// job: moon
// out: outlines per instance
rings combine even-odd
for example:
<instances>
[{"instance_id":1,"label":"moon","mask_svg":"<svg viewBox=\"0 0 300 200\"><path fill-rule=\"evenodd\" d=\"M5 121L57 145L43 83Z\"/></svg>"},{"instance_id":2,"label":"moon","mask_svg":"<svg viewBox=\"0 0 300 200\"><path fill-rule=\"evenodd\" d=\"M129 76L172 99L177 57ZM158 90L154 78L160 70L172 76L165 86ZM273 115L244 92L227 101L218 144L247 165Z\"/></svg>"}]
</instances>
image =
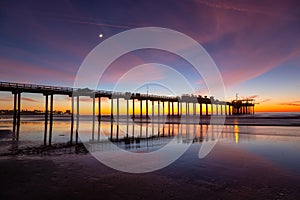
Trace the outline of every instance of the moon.
<instances>
[{"instance_id":1,"label":"moon","mask_svg":"<svg viewBox=\"0 0 300 200\"><path fill-rule=\"evenodd\" d=\"M99 38L102 38L103 36L103 34L99 34Z\"/></svg>"}]
</instances>

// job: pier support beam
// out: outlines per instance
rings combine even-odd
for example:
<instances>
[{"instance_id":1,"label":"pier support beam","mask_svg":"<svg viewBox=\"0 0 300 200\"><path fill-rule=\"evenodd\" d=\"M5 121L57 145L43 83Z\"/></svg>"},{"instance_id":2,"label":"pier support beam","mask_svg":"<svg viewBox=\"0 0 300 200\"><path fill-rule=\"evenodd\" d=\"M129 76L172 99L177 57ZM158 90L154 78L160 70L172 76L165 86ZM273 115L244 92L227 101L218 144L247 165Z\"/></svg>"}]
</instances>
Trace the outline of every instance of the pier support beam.
<instances>
[{"instance_id":1,"label":"pier support beam","mask_svg":"<svg viewBox=\"0 0 300 200\"><path fill-rule=\"evenodd\" d=\"M220 104L221 114L222 116L223 114L223 104Z\"/></svg>"},{"instance_id":2,"label":"pier support beam","mask_svg":"<svg viewBox=\"0 0 300 200\"><path fill-rule=\"evenodd\" d=\"M15 133L16 129L17 117L17 93L13 93L14 97L14 104L13 119L13 135L14 133L13 140L17 139L14 137L16 136Z\"/></svg>"},{"instance_id":3,"label":"pier support beam","mask_svg":"<svg viewBox=\"0 0 300 200\"><path fill-rule=\"evenodd\" d=\"M152 101L152 118L154 118L154 111L155 113L154 106L154 101Z\"/></svg>"},{"instance_id":4,"label":"pier support beam","mask_svg":"<svg viewBox=\"0 0 300 200\"><path fill-rule=\"evenodd\" d=\"M188 116L188 108L189 110L188 106L188 102L186 102L186 116Z\"/></svg>"},{"instance_id":5,"label":"pier support beam","mask_svg":"<svg viewBox=\"0 0 300 200\"><path fill-rule=\"evenodd\" d=\"M132 105L133 107L132 110L133 108L132 115L133 120L135 117L135 106L134 99L132 99Z\"/></svg>"},{"instance_id":6,"label":"pier support beam","mask_svg":"<svg viewBox=\"0 0 300 200\"><path fill-rule=\"evenodd\" d=\"M18 95L17 100L18 98L17 102L18 100L17 108L18 106L17 119L17 130L16 139L18 142L19 138L20 124L20 120L21 106L21 94L19 91Z\"/></svg>"},{"instance_id":7,"label":"pier support beam","mask_svg":"<svg viewBox=\"0 0 300 200\"><path fill-rule=\"evenodd\" d=\"M48 96L46 93L45 98L45 123L44 127L45 125L44 130L44 146L48 145L47 144L47 135L48 119Z\"/></svg>"},{"instance_id":8,"label":"pier support beam","mask_svg":"<svg viewBox=\"0 0 300 200\"><path fill-rule=\"evenodd\" d=\"M206 102L206 116L208 116L208 104Z\"/></svg>"},{"instance_id":9,"label":"pier support beam","mask_svg":"<svg viewBox=\"0 0 300 200\"><path fill-rule=\"evenodd\" d=\"M71 101L71 126L70 141L71 146L73 142L73 136L74 122L74 97L72 94Z\"/></svg>"},{"instance_id":10,"label":"pier support beam","mask_svg":"<svg viewBox=\"0 0 300 200\"><path fill-rule=\"evenodd\" d=\"M116 101L117 99L117 126L116 139L118 142L119 134L119 116L120 118L119 111L119 98L117 97Z\"/></svg>"},{"instance_id":11,"label":"pier support beam","mask_svg":"<svg viewBox=\"0 0 300 200\"><path fill-rule=\"evenodd\" d=\"M148 99L146 99L146 119L150 118L149 117L148 108Z\"/></svg>"},{"instance_id":12,"label":"pier support beam","mask_svg":"<svg viewBox=\"0 0 300 200\"><path fill-rule=\"evenodd\" d=\"M170 111L171 113L170 108L170 101L168 101L168 116L170 116Z\"/></svg>"},{"instance_id":13,"label":"pier support beam","mask_svg":"<svg viewBox=\"0 0 300 200\"><path fill-rule=\"evenodd\" d=\"M76 116L76 132L75 139L75 143L78 144L78 140L79 132L78 133L79 129L79 106L80 98L78 94L77 98L77 102L76 107L77 105Z\"/></svg>"},{"instance_id":14,"label":"pier support beam","mask_svg":"<svg viewBox=\"0 0 300 200\"><path fill-rule=\"evenodd\" d=\"M140 100L140 118L142 118L142 100Z\"/></svg>"},{"instance_id":15,"label":"pier support beam","mask_svg":"<svg viewBox=\"0 0 300 200\"><path fill-rule=\"evenodd\" d=\"M203 113L202 112L202 103L200 103L200 115L201 117Z\"/></svg>"},{"instance_id":16,"label":"pier support beam","mask_svg":"<svg viewBox=\"0 0 300 200\"><path fill-rule=\"evenodd\" d=\"M101 98L99 95L98 100L98 123L97 138L97 142L100 142L100 135L101 121Z\"/></svg>"},{"instance_id":17,"label":"pier support beam","mask_svg":"<svg viewBox=\"0 0 300 200\"><path fill-rule=\"evenodd\" d=\"M52 140L52 134L53 120L53 94L51 94L50 97L50 119L49 134L49 146L51 146Z\"/></svg>"}]
</instances>

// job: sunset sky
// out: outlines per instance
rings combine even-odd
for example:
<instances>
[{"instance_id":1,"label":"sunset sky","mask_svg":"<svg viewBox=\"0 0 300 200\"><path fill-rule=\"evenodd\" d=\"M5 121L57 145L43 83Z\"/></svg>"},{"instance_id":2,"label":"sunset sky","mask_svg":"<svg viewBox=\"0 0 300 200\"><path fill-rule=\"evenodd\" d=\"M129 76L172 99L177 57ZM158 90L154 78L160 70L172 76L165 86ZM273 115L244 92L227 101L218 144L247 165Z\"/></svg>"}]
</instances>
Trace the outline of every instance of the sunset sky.
<instances>
[{"instance_id":1,"label":"sunset sky","mask_svg":"<svg viewBox=\"0 0 300 200\"><path fill-rule=\"evenodd\" d=\"M145 27L160 27L172 29L183 33L198 41L210 55L220 70L225 86L227 100L235 99L236 93L242 98L254 97L258 104L255 111L296 111L300 113L300 4L297 0L293 1L213 1L197 0L175 1L111 1L50 1L46 3L42 1L9 1L1 0L0 5L0 81L4 81L65 86L73 86L76 73L84 59L91 50L104 40L120 32L134 28ZM117 60L110 66L99 85L99 89L111 90L122 75L133 67L139 65L152 62L161 63L171 67L185 76L200 95L204 95L208 92L201 77L194 75L193 71L187 62L167 52L147 49L143 51L137 51L123 56ZM170 75L166 70L149 68L142 71L133 71L126 84L135 84L139 87L139 80L134 77L147 77L147 81L154 82L159 79L167 79ZM43 109L44 105L42 95L24 94L22 108L27 109ZM12 109L12 97L10 93L0 92L0 109ZM65 110L69 104L68 98L63 96L56 96L55 108ZM150 86L149 93L164 93L164 91ZM140 92L146 92L146 88L141 88ZM101 39L98 34L104 34Z\"/></svg>"}]
</instances>

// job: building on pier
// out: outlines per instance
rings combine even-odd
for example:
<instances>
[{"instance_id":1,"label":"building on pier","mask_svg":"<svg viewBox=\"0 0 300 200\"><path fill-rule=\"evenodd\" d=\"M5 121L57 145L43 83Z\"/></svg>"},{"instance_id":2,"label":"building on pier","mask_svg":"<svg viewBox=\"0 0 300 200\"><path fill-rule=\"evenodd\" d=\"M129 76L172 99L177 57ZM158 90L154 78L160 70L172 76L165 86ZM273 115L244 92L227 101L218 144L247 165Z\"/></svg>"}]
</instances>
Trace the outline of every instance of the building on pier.
<instances>
[{"instance_id":1,"label":"building on pier","mask_svg":"<svg viewBox=\"0 0 300 200\"><path fill-rule=\"evenodd\" d=\"M232 110L232 114L235 115L245 115L254 114L254 99L243 99L241 100L234 100L231 102Z\"/></svg>"}]
</instances>

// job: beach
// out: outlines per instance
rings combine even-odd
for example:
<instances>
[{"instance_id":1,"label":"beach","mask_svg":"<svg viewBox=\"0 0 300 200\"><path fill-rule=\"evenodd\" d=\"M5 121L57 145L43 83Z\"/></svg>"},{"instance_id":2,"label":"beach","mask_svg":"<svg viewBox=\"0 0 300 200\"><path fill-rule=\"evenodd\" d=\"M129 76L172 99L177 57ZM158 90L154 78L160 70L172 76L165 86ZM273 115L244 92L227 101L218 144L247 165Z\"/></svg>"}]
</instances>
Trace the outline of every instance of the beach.
<instances>
[{"instance_id":1,"label":"beach","mask_svg":"<svg viewBox=\"0 0 300 200\"><path fill-rule=\"evenodd\" d=\"M173 164L165 169L153 173L143 174L131 174L119 172L111 169L103 165L88 154L82 155L72 155L52 156L38 157L40 156L26 157L22 156L1 158L1 180L5 180L2 184L1 199L14 199L18 198L27 199L63 199L67 198L78 199L122 199L126 198L135 199L234 199L297 199L299 196L299 174L288 172L277 167L270 162L256 156L239 152L235 149L231 149L227 147L227 151L222 151L217 146L209 157L202 161L198 160L196 156L184 156ZM191 149L188 153L194 153L196 147Z\"/></svg>"},{"instance_id":2,"label":"beach","mask_svg":"<svg viewBox=\"0 0 300 200\"><path fill-rule=\"evenodd\" d=\"M6 137L1 140L0 172L1 184L1 199L84 199L297 199L300 195L299 189L300 177L300 138L298 126L244 125L226 125L214 148L205 158L199 159L198 154L202 144L200 135L201 129L206 130L206 125L183 125L179 126L168 124L163 126L166 135L170 134L179 135L181 126L184 134L195 133L193 142L186 152L177 160L168 166L154 172L137 174L121 172L104 165L90 154L83 145L79 146L69 145L65 142L68 137L68 127L64 121L57 120L54 126L54 143L52 147L42 147L42 132L43 124L36 132L31 128L41 122L21 123L20 142L11 141ZM145 135L147 130L152 133L151 123L137 126L134 130ZM39 137L25 136L27 129L34 133L39 133ZM90 132L88 119L86 126L82 126L82 132ZM102 128L104 132L109 131L111 127L109 123ZM142 148L144 143L140 142L138 147L133 145L133 149ZM210 134L206 138L205 130L202 137L211 140ZM120 130L126 130L126 125L120 126ZM5 128L9 127L7 123L0 123ZM3 131L7 136L11 133L7 130ZM156 145L149 140L149 144ZM120 132L120 138L124 136ZM273 120L267 118L263 120ZM27 141L31 139L35 142ZM83 135L82 140L86 139Z\"/></svg>"}]
</instances>

